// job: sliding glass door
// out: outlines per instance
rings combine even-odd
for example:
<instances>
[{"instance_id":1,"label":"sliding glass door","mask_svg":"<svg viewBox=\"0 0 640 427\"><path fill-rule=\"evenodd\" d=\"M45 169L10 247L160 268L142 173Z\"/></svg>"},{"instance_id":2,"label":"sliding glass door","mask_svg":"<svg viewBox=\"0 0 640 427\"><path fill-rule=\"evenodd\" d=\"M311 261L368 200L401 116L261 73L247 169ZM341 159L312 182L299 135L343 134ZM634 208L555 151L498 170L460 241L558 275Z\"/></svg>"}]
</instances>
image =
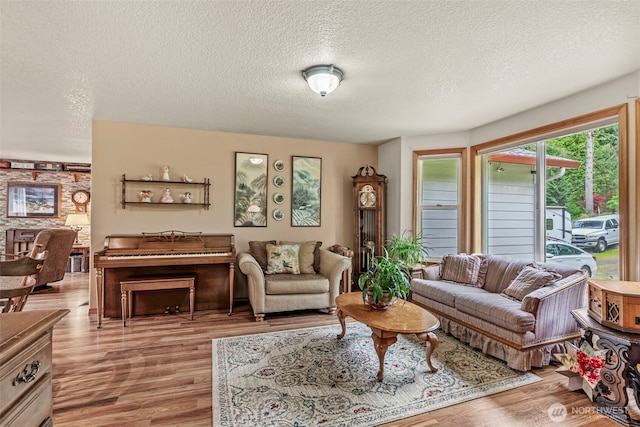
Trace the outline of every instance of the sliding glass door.
<instances>
[{"instance_id":1,"label":"sliding glass door","mask_svg":"<svg viewBox=\"0 0 640 427\"><path fill-rule=\"evenodd\" d=\"M482 178L483 238L483 250L487 253L529 260L553 262L583 269L597 278L616 279L620 278L619 237L624 231L620 229L619 212L619 143L617 122L598 126L587 126L573 133L551 135L543 139L511 144L507 147L497 147L486 150L481 155Z\"/></svg>"}]
</instances>

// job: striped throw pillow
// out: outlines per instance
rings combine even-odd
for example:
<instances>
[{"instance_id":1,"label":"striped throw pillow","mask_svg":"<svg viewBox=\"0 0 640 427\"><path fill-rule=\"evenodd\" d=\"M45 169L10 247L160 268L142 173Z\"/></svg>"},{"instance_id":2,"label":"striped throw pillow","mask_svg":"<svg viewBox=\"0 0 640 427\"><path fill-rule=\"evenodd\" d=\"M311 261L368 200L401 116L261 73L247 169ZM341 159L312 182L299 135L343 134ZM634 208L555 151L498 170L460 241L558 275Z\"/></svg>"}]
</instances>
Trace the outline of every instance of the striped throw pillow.
<instances>
[{"instance_id":1,"label":"striped throw pillow","mask_svg":"<svg viewBox=\"0 0 640 427\"><path fill-rule=\"evenodd\" d=\"M486 261L483 257L476 255L458 254L460 255L446 255L443 259L441 266L441 279L469 285L481 287L482 283L479 284L479 278L482 265Z\"/></svg>"}]
</instances>

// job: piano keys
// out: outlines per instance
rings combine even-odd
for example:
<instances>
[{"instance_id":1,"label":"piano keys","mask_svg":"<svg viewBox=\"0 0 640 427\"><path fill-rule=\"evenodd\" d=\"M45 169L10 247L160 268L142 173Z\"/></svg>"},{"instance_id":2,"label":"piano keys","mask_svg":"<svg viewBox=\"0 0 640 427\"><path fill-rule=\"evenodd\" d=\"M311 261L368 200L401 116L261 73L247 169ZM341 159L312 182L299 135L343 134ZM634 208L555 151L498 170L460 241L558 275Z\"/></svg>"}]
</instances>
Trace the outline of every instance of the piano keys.
<instances>
[{"instance_id":1,"label":"piano keys","mask_svg":"<svg viewBox=\"0 0 640 427\"><path fill-rule=\"evenodd\" d=\"M120 299L120 282L138 278L182 276L194 275L196 284L195 299L195 310L217 309L226 307L228 300L229 316L233 312L235 251L233 234L210 234L186 232L171 230L157 233L143 233L139 235L110 235L105 238L104 249L94 254L94 265L96 272L98 328L101 328L103 317L122 317ZM166 308L188 303L188 295L183 289L135 293L134 301L134 315L163 313Z\"/></svg>"}]
</instances>

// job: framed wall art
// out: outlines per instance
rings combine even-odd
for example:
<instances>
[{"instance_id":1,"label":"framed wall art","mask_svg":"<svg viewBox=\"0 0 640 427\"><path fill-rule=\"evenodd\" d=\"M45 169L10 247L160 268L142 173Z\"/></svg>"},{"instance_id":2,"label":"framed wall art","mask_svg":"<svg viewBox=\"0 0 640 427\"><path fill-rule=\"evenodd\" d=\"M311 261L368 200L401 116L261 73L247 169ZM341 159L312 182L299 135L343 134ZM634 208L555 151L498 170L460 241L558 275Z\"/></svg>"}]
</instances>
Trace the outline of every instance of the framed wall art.
<instances>
[{"instance_id":1,"label":"framed wall art","mask_svg":"<svg viewBox=\"0 0 640 427\"><path fill-rule=\"evenodd\" d=\"M292 186L291 209L291 222L292 226L320 226L321 222L321 182L322 158L294 156L292 158Z\"/></svg>"},{"instance_id":2,"label":"framed wall art","mask_svg":"<svg viewBox=\"0 0 640 427\"><path fill-rule=\"evenodd\" d=\"M260 154L236 152L235 175L235 181L234 226L239 227L267 227L267 219L268 155L264 154Z\"/></svg>"},{"instance_id":3,"label":"framed wall art","mask_svg":"<svg viewBox=\"0 0 640 427\"><path fill-rule=\"evenodd\" d=\"M59 218L60 203L61 184L50 184L14 182L7 183L7 217L38 217Z\"/></svg>"}]
</instances>

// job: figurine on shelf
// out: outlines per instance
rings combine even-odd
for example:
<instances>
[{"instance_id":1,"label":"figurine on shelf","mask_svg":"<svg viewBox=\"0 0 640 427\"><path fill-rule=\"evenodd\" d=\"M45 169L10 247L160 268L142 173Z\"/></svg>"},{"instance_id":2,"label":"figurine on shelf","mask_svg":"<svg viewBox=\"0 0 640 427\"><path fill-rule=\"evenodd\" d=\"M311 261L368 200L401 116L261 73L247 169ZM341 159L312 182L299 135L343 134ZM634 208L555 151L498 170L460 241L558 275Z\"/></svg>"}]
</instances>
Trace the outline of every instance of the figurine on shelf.
<instances>
[{"instance_id":1,"label":"figurine on shelf","mask_svg":"<svg viewBox=\"0 0 640 427\"><path fill-rule=\"evenodd\" d=\"M186 183L190 183L194 180L187 175L185 173L183 176L183 181Z\"/></svg>"},{"instance_id":2,"label":"figurine on shelf","mask_svg":"<svg viewBox=\"0 0 640 427\"><path fill-rule=\"evenodd\" d=\"M162 180L165 181L170 181L170 176L169 174L170 168L168 165L164 165L162 168L163 174Z\"/></svg>"},{"instance_id":3,"label":"figurine on shelf","mask_svg":"<svg viewBox=\"0 0 640 427\"><path fill-rule=\"evenodd\" d=\"M161 203L173 203L174 201L170 193L170 189L169 188L165 188L165 190L164 190L160 200Z\"/></svg>"},{"instance_id":4,"label":"figurine on shelf","mask_svg":"<svg viewBox=\"0 0 640 427\"><path fill-rule=\"evenodd\" d=\"M187 192L182 195L182 199L183 203L188 204L192 203L191 194L190 192Z\"/></svg>"},{"instance_id":5,"label":"figurine on shelf","mask_svg":"<svg viewBox=\"0 0 640 427\"><path fill-rule=\"evenodd\" d=\"M147 181L153 181L153 177L150 173L149 175L143 176L141 178L142 180Z\"/></svg>"},{"instance_id":6,"label":"figurine on shelf","mask_svg":"<svg viewBox=\"0 0 640 427\"><path fill-rule=\"evenodd\" d=\"M139 201L145 203L151 203L151 198L153 194L151 190L141 190L138 195L139 197Z\"/></svg>"}]
</instances>

